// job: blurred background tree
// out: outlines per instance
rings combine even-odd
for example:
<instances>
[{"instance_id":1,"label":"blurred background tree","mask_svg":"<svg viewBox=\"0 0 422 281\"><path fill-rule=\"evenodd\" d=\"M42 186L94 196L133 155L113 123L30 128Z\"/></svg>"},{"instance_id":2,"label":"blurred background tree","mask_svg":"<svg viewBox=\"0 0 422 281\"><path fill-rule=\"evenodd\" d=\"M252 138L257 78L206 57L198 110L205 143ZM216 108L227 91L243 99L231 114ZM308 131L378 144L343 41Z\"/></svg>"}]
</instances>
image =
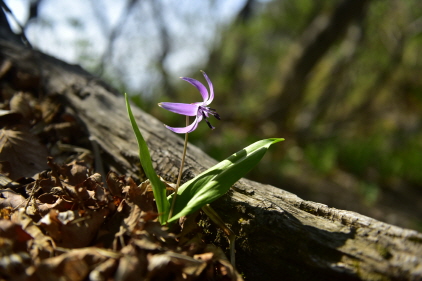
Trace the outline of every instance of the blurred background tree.
<instances>
[{"instance_id":1,"label":"blurred background tree","mask_svg":"<svg viewBox=\"0 0 422 281\"><path fill-rule=\"evenodd\" d=\"M204 125L190 135L190 140L218 160L261 138L283 137L287 140L248 177L288 190L305 199L326 204L333 207L355 211L400 226L422 230L422 68L422 2L418 0L337 0L315 1L304 0L158 1L151 0L101 1L55 1L62 3L59 11L53 0L17 1L6 1L14 14L21 14L21 24L30 42L38 48L69 61L77 63L102 77L123 92L127 90L138 105L171 126L182 126L185 119L156 107L158 101L186 102L197 101L198 95L194 88L176 77L187 76L202 80L199 69L205 70L215 85L216 96L213 105L222 117L222 121L210 120L218 128L212 132Z\"/></svg>"}]
</instances>

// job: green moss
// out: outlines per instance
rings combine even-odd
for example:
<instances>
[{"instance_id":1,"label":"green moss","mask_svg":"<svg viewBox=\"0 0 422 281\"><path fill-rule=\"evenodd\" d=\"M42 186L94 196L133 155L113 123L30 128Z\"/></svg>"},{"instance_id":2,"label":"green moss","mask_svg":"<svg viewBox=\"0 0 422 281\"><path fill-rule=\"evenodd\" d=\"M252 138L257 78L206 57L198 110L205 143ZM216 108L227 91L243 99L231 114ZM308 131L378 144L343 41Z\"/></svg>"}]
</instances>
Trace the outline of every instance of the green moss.
<instances>
[{"instance_id":1,"label":"green moss","mask_svg":"<svg viewBox=\"0 0 422 281\"><path fill-rule=\"evenodd\" d=\"M354 266L358 276L363 280L370 281L390 281L391 279L379 273L373 272L367 272L362 269L360 265L361 265L361 262L357 260L354 260L352 263L353 267Z\"/></svg>"},{"instance_id":2,"label":"green moss","mask_svg":"<svg viewBox=\"0 0 422 281\"><path fill-rule=\"evenodd\" d=\"M378 253L385 259L387 260L391 259L393 255L391 253L388 249L380 245L378 245L377 248Z\"/></svg>"}]
</instances>

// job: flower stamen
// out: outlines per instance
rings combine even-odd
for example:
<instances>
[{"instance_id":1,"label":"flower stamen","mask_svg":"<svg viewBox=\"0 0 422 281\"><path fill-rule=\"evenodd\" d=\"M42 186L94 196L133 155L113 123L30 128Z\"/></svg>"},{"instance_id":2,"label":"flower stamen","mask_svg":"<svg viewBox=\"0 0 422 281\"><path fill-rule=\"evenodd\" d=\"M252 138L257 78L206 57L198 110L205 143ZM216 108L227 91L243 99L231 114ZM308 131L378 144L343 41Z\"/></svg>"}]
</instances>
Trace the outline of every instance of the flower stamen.
<instances>
[{"instance_id":1,"label":"flower stamen","mask_svg":"<svg viewBox=\"0 0 422 281\"><path fill-rule=\"evenodd\" d=\"M202 115L203 117L210 129L213 129L211 130L215 129L215 127L211 125L207 118L207 117L204 111L200 111L202 112Z\"/></svg>"}]
</instances>

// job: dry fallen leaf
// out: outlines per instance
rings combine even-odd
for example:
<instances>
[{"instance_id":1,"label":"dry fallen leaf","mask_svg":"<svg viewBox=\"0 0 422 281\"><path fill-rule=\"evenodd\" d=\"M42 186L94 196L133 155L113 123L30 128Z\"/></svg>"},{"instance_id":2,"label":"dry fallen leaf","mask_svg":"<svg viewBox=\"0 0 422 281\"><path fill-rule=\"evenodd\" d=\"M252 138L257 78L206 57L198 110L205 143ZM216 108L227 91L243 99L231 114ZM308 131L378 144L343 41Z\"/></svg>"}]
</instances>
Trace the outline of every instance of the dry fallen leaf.
<instances>
[{"instance_id":1,"label":"dry fallen leaf","mask_svg":"<svg viewBox=\"0 0 422 281\"><path fill-rule=\"evenodd\" d=\"M71 185L75 185L79 184L88 178L88 174L89 172L87 167L75 161L71 163L66 165L61 165L60 168L60 173L64 178L67 182L67 183Z\"/></svg>"},{"instance_id":2,"label":"dry fallen leaf","mask_svg":"<svg viewBox=\"0 0 422 281\"><path fill-rule=\"evenodd\" d=\"M0 220L0 237L11 239L13 239L16 248L20 250L23 250L27 247L23 244L29 240L33 237L30 235L25 231L23 229L21 225L17 224L7 220Z\"/></svg>"},{"instance_id":3,"label":"dry fallen leaf","mask_svg":"<svg viewBox=\"0 0 422 281\"><path fill-rule=\"evenodd\" d=\"M30 177L43 170L48 168L46 161L48 154L46 147L38 142L37 138L27 130L23 129L19 130L4 129L0 129L0 163L5 163L9 166L10 170L6 171L0 171L0 173L9 173L9 177L13 180L16 180L22 177Z\"/></svg>"},{"instance_id":4,"label":"dry fallen leaf","mask_svg":"<svg viewBox=\"0 0 422 281\"><path fill-rule=\"evenodd\" d=\"M28 241L28 251L34 264L38 264L42 260L52 256L54 252L55 244L52 238L44 234L44 232L34 222L29 216L25 214L25 208L21 208L14 212L10 220L16 224L21 225L24 229L33 239Z\"/></svg>"},{"instance_id":5,"label":"dry fallen leaf","mask_svg":"<svg viewBox=\"0 0 422 281\"><path fill-rule=\"evenodd\" d=\"M85 280L93 267L107 260L109 257L102 252L97 250L96 248L85 248L83 249L75 249L61 255L43 260L35 269L34 273L31 277L35 280L41 280L54 281L58 280L79 281Z\"/></svg>"},{"instance_id":6,"label":"dry fallen leaf","mask_svg":"<svg viewBox=\"0 0 422 281\"><path fill-rule=\"evenodd\" d=\"M52 210L39 221L40 226L48 232L58 246L68 248L79 248L88 246L97 234L102 223L103 223L109 212L107 209L103 209L94 211L88 210L81 216L78 210L73 211L59 212L56 210Z\"/></svg>"},{"instance_id":7,"label":"dry fallen leaf","mask_svg":"<svg viewBox=\"0 0 422 281\"><path fill-rule=\"evenodd\" d=\"M26 201L26 199L21 195L10 189L3 189L1 190L0 191L0 208L4 208L11 207L9 208L15 209L19 207L23 207Z\"/></svg>"},{"instance_id":8,"label":"dry fallen leaf","mask_svg":"<svg viewBox=\"0 0 422 281\"><path fill-rule=\"evenodd\" d=\"M177 233L170 233L167 228L158 222L149 181L144 182L138 186L132 179L113 174L107 179L112 186L112 193L106 189L99 174L93 174L80 163L75 162L65 165L59 165L48 159L51 171L40 173L36 180L26 185L26 189L20 189L31 196L29 202L20 194L7 189L1 191L2 197L0 203L8 208L3 217L9 220L0 220L0 233L8 233L5 238L0 236L0 244L4 242L7 260L14 258L19 259L19 266L12 266L7 262L3 265L0 261L0 278L10 279L15 275L24 280L68 280L72 281L89 280L101 281L106 280L217 280L242 281L241 277L227 260L220 248L209 246L203 241L203 235L195 217L187 217L180 227L175 229ZM19 251L13 245L20 245ZM183 228L183 233L177 234ZM2 269L5 275L1 275Z\"/></svg>"}]
</instances>

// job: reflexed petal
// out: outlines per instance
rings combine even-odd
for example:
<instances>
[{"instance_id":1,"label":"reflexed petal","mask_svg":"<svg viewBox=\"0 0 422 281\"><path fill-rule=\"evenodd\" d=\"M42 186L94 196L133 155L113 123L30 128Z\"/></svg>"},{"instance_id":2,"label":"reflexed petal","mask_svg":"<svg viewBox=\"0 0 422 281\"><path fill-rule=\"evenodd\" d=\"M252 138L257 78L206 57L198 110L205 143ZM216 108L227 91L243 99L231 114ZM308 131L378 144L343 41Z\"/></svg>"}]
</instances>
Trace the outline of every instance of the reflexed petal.
<instances>
[{"instance_id":1,"label":"reflexed petal","mask_svg":"<svg viewBox=\"0 0 422 281\"><path fill-rule=\"evenodd\" d=\"M163 102L158 104L161 107L172 112L188 116L196 116L198 111L199 105L194 104L178 103Z\"/></svg>"},{"instance_id":2,"label":"reflexed petal","mask_svg":"<svg viewBox=\"0 0 422 281\"><path fill-rule=\"evenodd\" d=\"M214 97L213 85L211 81L208 77L205 72L201 70L201 72L202 72L204 76L207 81L210 91L210 95L208 100L204 100L206 105L208 105L213 101Z\"/></svg>"},{"instance_id":3,"label":"reflexed petal","mask_svg":"<svg viewBox=\"0 0 422 281\"><path fill-rule=\"evenodd\" d=\"M202 121L203 118L201 114L200 116L197 116L193 123L186 127L172 127L165 125L165 127L172 131L176 133L181 133L179 134L185 133L189 133L193 131L197 128L199 122Z\"/></svg>"},{"instance_id":4,"label":"reflexed petal","mask_svg":"<svg viewBox=\"0 0 422 281\"><path fill-rule=\"evenodd\" d=\"M201 94L204 102L207 102L209 95L208 96L208 91L204 85L200 82L192 78L186 77L182 77L180 78L188 82L197 88Z\"/></svg>"}]
</instances>

